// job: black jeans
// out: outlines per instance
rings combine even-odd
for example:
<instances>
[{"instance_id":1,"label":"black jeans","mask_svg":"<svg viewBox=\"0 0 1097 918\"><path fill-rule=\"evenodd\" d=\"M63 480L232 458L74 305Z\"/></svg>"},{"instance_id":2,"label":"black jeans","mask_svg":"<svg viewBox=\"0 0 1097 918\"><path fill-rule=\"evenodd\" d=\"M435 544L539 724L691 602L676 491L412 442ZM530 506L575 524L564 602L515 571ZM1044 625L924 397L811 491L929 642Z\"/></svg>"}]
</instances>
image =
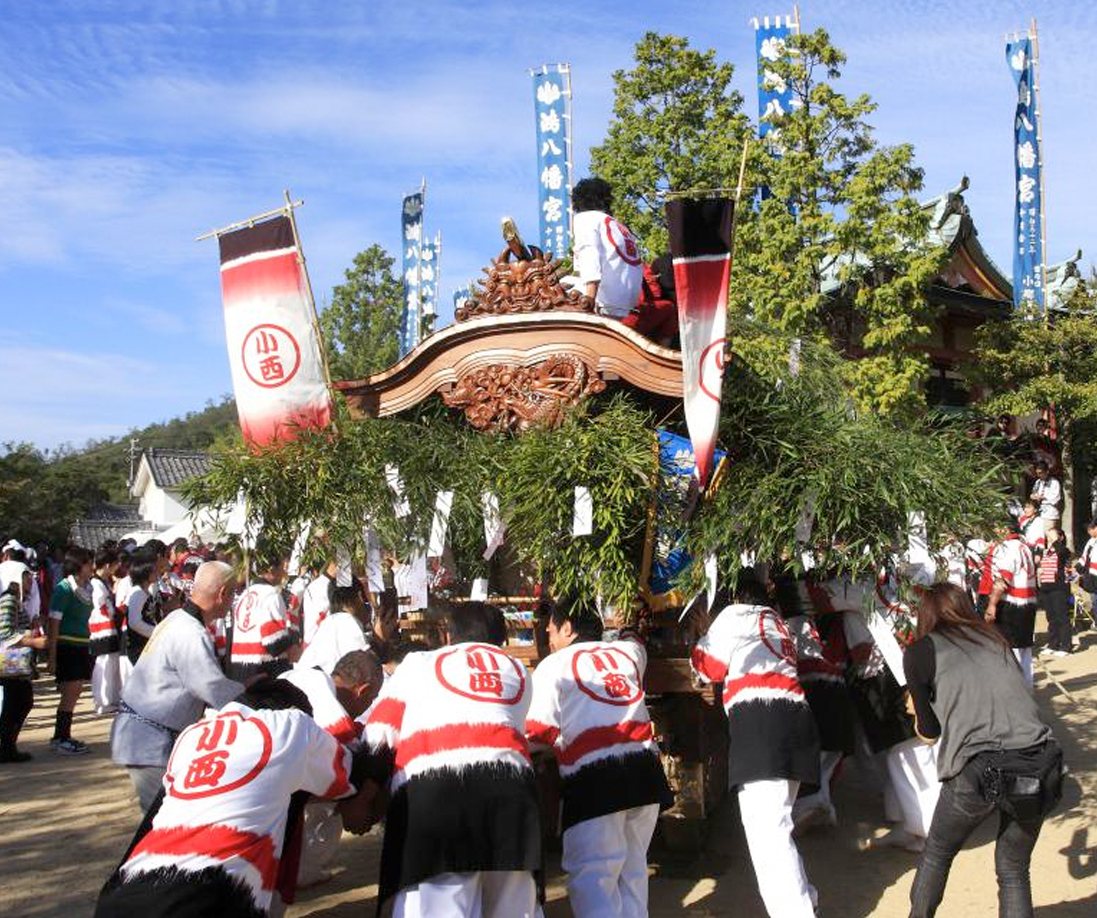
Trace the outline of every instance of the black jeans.
<instances>
[{"instance_id":1,"label":"black jeans","mask_svg":"<svg viewBox=\"0 0 1097 918\"><path fill-rule=\"evenodd\" d=\"M911 918L933 918L941 901L952 862L972 832L998 807L984 799L980 779L987 762L985 755L976 755L959 774L943 783L926 842L924 853L911 890ZM1029 872L1031 856L1043 822L1043 817L1022 822L999 810L999 826L995 849L995 862L999 891L999 918L1033 918Z\"/></svg>"},{"instance_id":2,"label":"black jeans","mask_svg":"<svg viewBox=\"0 0 1097 918\"><path fill-rule=\"evenodd\" d=\"M17 738L27 716L33 705L33 688L32 679L17 677L0 679L0 685L3 689L3 704L0 713L0 751L11 752L15 750Z\"/></svg>"},{"instance_id":3,"label":"black jeans","mask_svg":"<svg viewBox=\"0 0 1097 918\"><path fill-rule=\"evenodd\" d=\"M1040 602L1046 613L1048 622L1048 646L1054 650L1070 651L1072 642L1072 632L1069 607L1069 588L1064 585L1040 586L1039 593Z\"/></svg>"}]
</instances>

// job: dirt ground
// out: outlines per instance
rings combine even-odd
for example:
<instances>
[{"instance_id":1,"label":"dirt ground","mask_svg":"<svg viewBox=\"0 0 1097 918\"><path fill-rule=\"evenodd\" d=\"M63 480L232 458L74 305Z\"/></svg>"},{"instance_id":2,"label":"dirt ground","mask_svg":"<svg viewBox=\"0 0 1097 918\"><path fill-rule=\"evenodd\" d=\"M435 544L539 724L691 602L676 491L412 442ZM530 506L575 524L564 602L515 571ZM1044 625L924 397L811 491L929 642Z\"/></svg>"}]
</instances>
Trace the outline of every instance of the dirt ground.
<instances>
[{"instance_id":1,"label":"dirt ground","mask_svg":"<svg viewBox=\"0 0 1097 918\"><path fill-rule=\"evenodd\" d=\"M126 775L109 761L109 719L94 716L85 693L75 719L73 735L92 744L92 754L79 758L53 756L47 747L57 697L51 682L41 678L36 685L36 702L20 744L36 758L24 765L0 765L0 915L4 918L83 918L92 914L96 893L125 849L139 816ZM1093 918L1097 910L1097 634L1080 635L1083 650L1068 658L1049 661L1037 673L1036 695L1064 750L1070 774L1062 806L1046 823L1033 859L1032 878L1037 918ZM839 826L814 832L800 841L809 876L820 891L820 914L826 918L905 917L917 855L887 850L860 852L857 841L883 831L880 801L860 787L856 772L848 771L835 790ZM651 856L651 915L764 918L734 803L729 800L714 818L705 848L694 856ZM375 914L380 836L377 829L364 838L345 835L336 862L338 874L324 885L302 892L287 914L292 918L363 918ZM994 822L988 819L956 860L940 915L988 918L997 914L993 860ZM557 862L552 863L548 880L548 918L564 918L571 915ZM1070 694L1069 698L1052 684L1051 676Z\"/></svg>"}]
</instances>

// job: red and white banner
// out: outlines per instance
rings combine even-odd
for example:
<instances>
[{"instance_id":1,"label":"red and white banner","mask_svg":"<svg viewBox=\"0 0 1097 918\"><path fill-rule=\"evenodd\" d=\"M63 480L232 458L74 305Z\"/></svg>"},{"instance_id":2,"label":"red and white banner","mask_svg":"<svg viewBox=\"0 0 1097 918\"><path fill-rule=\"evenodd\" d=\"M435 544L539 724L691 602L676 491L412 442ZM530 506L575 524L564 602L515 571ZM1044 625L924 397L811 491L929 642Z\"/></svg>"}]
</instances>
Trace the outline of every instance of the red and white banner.
<instances>
[{"instance_id":1,"label":"red and white banner","mask_svg":"<svg viewBox=\"0 0 1097 918\"><path fill-rule=\"evenodd\" d=\"M305 279L289 216L282 215L256 225L219 236L222 287L227 343L240 424L245 441L258 447L279 440L293 439L295 427L325 428L331 420L331 403Z\"/></svg>"},{"instance_id":2,"label":"red and white banner","mask_svg":"<svg viewBox=\"0 0 1097 918\"><path fill-rule=\"evenodd\" d=\"M711 475L719 420L725 348L726 320L734 203L726 199L707 200L672 200L665 205L676 288L683 369L684 406L687 425L692 443L699 482L703 489Z\"/></svg>"}]
</instances>

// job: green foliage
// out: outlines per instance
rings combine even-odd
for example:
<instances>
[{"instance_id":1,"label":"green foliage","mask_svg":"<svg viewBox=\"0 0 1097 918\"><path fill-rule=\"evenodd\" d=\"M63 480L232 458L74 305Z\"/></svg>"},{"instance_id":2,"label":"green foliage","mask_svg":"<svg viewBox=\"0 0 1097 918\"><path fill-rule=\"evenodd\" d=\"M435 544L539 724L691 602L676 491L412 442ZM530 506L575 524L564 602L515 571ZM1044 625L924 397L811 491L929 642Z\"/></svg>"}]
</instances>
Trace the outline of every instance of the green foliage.
<instances>
[{"instance_id":1,"label":"green foliage","mask_svg":"<svg viewBox=\"0 0 1097 918\"><path fill-rule=\"evenodd\" d=\"M27 443L7 443L0 447L0 534L27 542L45 541L51 544L65 544L72 522L86 514L89 508L99 502L129 502L128 479L130 459L130 438L137 438L140 448L205 449L237 425L235 403L230 397L218 403L209 403L203 410L133 431L122 437L91 441L79 449L66 445L52 452L42 451Z\"/></svg>"},{"instance_id":2,"label":"green foliage","mask_svg":"<svg viewBox=\"0 0 1097 918\"><path fill-rule=\"evenodd\" d=\"M688 541L696 558L716 553L724 576L737 574L741 552L752 552L760 559L789 558L797 566L804 548L812 548L821 567L863 576L878 569L893 551L906 548L908 513L924 511L930 544L940 547L957 535L988 533L1004 512L997 486L998 464L990 452L941 419L931 425L897 424L861 409L834 389L841 361L826 345L804 343L799 374L756 375L735 363L725 384L720 441L730 451L728 473L715 494L693 521ZM810 543L798 544L795 529L809 496L815 511ZM689 578L696 587L701 573L692 571Z\"/></svg>"},{"instance_id":3,"label":"green foliage","mask_svg":"<svg viewBox=\"0 0 1097 918\"><path fill-rule=\"evenodd\" d=\"M838 376L861 406L885 414L912 415L922 407L921 385L929 366L920 345L928 339L934 315L922 292L940 268L945 252L927 244L928 217L913 196L922 188L922 171L916 167L911 145L879 146L867 120L876 107L866 95L849 99L835 88L846 59L823 30L789 38L790 56L771 64L776 78L789 84L797 103L788 113L775 117L767 145L751 144L742 205L739 209L730 305L732 328L750 319L757 326L744 357L765 363L768 350L781 349L790 337L827 339L844 354L861 358L839 367ZM667 244L660 195L668 189L735 187L743 136L749 131L740 96L730 90L731 65L718 62L713 51L693 51L685 39L648 33L637 45L635 69L616 73L614 116L602 145L592 150L592 169L615 185L618 213L655 255ZM757 207L748 206L763 185L773 194Z\"/></svg>"},{"instance_id":4,"label":"green foliage","mask_svg":"<svg viewBox=\"0 0 1097 918\"><path fill-rule=\"evenodd\" d=\"M921 407L920 385L928 366L921 348L930 333L934 313L922 292L940 269L945 252L927 243L928 215L913 196L922 189L923 171L915 166L912 146L880 147L867 120L876 107L866 94L850 99L834 88L846 59L823 30L789 38L789 55L772 63L772 72L791 87L795 103L789 112L771 118L777 139L766 148L759 147L749 169L754 186L766 185L772 193L755 214L741 214L731 311L781 334L808 337L824 335L843 353L860 358L840 368L853 396L861 406L884 414L912 413Z\"/></svg>"},{"instance_id":5,"label":"green foliage","mask_svg":"<svg viewBox=\"0 0 1097 918\"><path fill-rule=\"evenodd\" d=\"M715 50L701 52L691 48L686 38L649 32L638 43L635 51L636 67L631 70L614 72L615 96L612 118L604 142L591 150L591 170L611 183L615 189L614 213L634 232L651 258L668 250L662 195L669 190L734 186L743 137L751 129L741 110L743 97L731 88L733 65L716 61Z\"/></svg>"},{"instance_id":6,"label":"green foliage","mask_svg":"<svg viewBox=\"0 0 1097 918\"><path fill-rule=\"evenodd\" d=\"M320 313L320 323L327 347L330 372L333 379L359 379L381 370L396 362L399 352L399 334L402 303L401 279L392 272L394 261L381 246L374 244L355 256L352 266L345 271L344 283L334 287L331 304Z\"/></svg>"},{"instance_id":7,"label":"green foliage","mask_svg":"<svg viewBox=\"0 0 1097 918\"><path fill-rule=\"evenodd\" d=\"M198 504L227 510L243 491L251 514L262 518L266 537L286 550L305 520L311 520L313 534L325 533L307 548L306 561L318 561L337 544L362 557L365 522L377 532L383 546L402 557L425 547L438 490L454 491L448 538L463 581L485 574L482 496L486 490L497 494L508 526L507 543L520 565L554 579L558 588L625 603L637 594L636 540L641 538L655 461L650 415L620 398L595 413L577 413L555 431L533 431L521 436L477 434L461 420L429 403L417 416L352 423L343 416L339 431L302 431L297 440L253 452L238 440L215 449L211 474L189 485L186 495ZM576 485L589 487L595 511L594 535L576 540L570 536ZM410 514L399 519L385 473L388 466L399 469Z\"/></svg>"},{"instance_id":8,"label":"green foliage","mask_svg":"<svg viewBox=\"0 0 1097 918\"><path fill-rule=\"evenodd\" d=\"M1060 418L1062 433L1070 446L1081 454L1090 452L1097 443L1089 432L1097 426L1097 283L1092 279L1086 284L1079 284L1069 302L1061 309L1051 311L1045 320L1043 313L1034 308L1019 309L1008 321L983 324L977 332L973 360L965 369L965 377L989 392L981 407L988 413L1026 414L1054 406ZM1087 434L1081 443L1078 436L1083 431Z\"/></svg>"},{"instance_id":9,"label":"green foliage","mask_svg":"<svg viewBox=\"0 0 1097 918\"><path fill-rule=\"evenodd\" d=\"M482 492L495 492L508 525L506 545L515 562L535 580L546 580L556 592L598 596L627 608L638 593L646 515L656 481L654 417L628 396L619 395L577 411L555 430L534 429L518 436L478 434L433 398L414 415L353 423L341 417L339 431L303 432L298 441L252 453L239 442L215 449L213 472L189 487L192 500L228 508L241 490L285 549L305 519L331 543L363 552L363 521L368 519L386 548L403 557L424 546L438 490L455 492L448 534L460 582L485 574ZM813 548L821 565L862 576L878 568L893 551L905 548L909 513L923 511L931 544L940 546L956 535L986 534L1002 515L998 463L987 449L944 421L900 425L859 408L834 387L843 362L828 344L805 341L797 376L784 369L756 373L735 362L725 383L720 439L731 463L721 485L684 526L684 540L696 558L717 553L724 578L736 576L744 550L762 558L799 558L803 547ZM594 513L594 535L574 539L571 534L575 486L590 488ZM397 519L385 467L398 467L411 513ZM815 522L809 547L796 543L796 525L808 495L814 495ZM691 569L682 580L685 587L696 588L702 573ZM331 551L317 540L309 549L309 561Z\"/></svg>"}]
</instances>

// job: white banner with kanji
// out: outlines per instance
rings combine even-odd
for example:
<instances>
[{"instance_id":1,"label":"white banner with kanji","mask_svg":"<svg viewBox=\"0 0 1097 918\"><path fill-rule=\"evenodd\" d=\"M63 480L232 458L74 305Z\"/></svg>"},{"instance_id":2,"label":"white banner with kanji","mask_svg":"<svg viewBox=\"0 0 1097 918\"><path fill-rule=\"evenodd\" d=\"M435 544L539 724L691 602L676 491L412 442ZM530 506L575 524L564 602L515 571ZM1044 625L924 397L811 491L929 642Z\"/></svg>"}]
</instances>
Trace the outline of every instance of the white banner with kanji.
<instances>
[{"instance_id":1,"label":"white banner with kanji","mask_svg":"<svg viewBox=\"0 0 1097 918\"><path fill-rule=\"evenodd\" d=\"M238 414L244 439L253 446L294 438L297 427L327 427L331 417L331 403L302 264L290 218L284 215L220 236L221 278L227 343Z\"/></svg>"}]
</instances>

